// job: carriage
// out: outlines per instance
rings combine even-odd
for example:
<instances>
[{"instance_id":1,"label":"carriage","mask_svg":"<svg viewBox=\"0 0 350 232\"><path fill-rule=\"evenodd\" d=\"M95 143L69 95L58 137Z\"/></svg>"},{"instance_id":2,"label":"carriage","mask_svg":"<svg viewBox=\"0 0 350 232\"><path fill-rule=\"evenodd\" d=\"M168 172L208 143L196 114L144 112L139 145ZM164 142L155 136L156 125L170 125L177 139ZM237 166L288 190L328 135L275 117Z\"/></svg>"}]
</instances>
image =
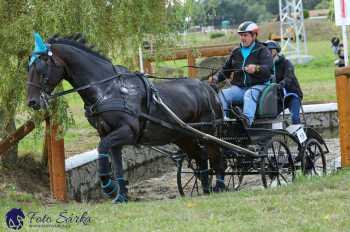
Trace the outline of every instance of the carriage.
<instances>
[{"instance_id":1,"label":"carriage","mask_svg":"<svg viewBox=\"0 0 350 232\"><path fill-rule=\"evenodd\" d=\"M252 127L245 127L243 123L239 120L236 111L231 108L232 120L218 120L214 123L216 130L216 136L221 140L238 145L241 149L222 147L221 150L225 159L225 191L236 191L247 186L253 187L262 186L266 188L283 185L293 182L296 176L301 175L314 175L321 176L327 173L326 155L329 151L327 146L321 135L315 130L307 125L304 112L302 109L303 124L295 125L290 125L284 111L280 113L281 109L278 109L279 102L283 104L285 100L279 92L279 88L278 84L269 84L262 92L258 102L256 115L256 119ZM199 167L195 160L190 158L185 154L180 151L171 151L161 148L155 149L166 154L174 161L177 168L177 184L178 190L181 196L190 196L202 194L200 177L203 171ZM213 122L189 123L186 125L205 131L206 127L213 127ZM208 171L210 178L210 191L216 192L213 181L216 174L214 170L209 167Z\"/></svg>"}]
</instances>

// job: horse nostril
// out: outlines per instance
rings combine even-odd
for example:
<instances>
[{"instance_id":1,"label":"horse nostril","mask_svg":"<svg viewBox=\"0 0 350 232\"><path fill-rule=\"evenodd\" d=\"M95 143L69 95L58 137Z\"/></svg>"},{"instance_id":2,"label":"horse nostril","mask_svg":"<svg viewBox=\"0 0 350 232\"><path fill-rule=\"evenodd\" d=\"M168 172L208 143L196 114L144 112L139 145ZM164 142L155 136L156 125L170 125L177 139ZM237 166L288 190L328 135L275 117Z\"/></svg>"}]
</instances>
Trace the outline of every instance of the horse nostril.
<instances>
[{"instance_id":1,"label":"horse nostril","mask_svg":"<svg viewBox=\"0 0 350 232\"><path fill-rule=\"evenodd\" d=\"M29 103L27 104L30 108L31 107L35 104L35 101L31 100L27 102Z\"/></svg>"},{"instance_id":2,"label":"horse nostril","mask_svg":"<svg viewBox=\"0 0 350 232\"><path fill-rule=\"evenodd\" d=\"M37 105L36 101L35 100L31 100L29 101L28 102L28 106L32 108Z\"/></svg>"}]
</instances>

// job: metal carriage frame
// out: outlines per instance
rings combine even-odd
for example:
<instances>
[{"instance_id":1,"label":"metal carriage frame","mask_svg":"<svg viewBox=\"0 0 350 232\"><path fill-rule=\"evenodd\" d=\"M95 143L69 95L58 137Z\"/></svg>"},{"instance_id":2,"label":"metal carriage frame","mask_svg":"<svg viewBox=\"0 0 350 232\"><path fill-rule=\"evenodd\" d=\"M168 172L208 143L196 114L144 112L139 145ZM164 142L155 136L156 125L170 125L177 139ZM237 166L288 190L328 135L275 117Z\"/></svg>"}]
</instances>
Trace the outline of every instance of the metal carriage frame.
<instances>
[{"instance_id":1,"label":"metal carriage frame","mask_svg":"<svg viewBox=\"0 0 350 232\"><path fill-rule=\"evenodd\" d=\"M300 174L307 175L325 175L327 171L327 167L325 155L329 152L327 145L321 136L314 129L305 126L303 130L308 138L304 141L299 141L297 135L290 133L285 129L272 129L271 126L274 120L267 121L267 126L270 122L270 128L256 127L246 129L238 119L229 121L217 120L213 122L185 123L180 119L164 104L160 98L155 98L155 101L162 106L172 119L176 121L178 125L171 125L172 129L176 129L196 136L201 140L209 141L220 145L224 156L227 167L225 171L225 189L218 189L213 184L214 177L216 173L210 166L208 170L200 170L195 160L191 160L184 154L181 151L173 152L159 147L157 150L166 154L175 162L177 169L177 184L179 192L181 196L190 195L190 196L202 194L200 178L203 172L208 172L210 186L210 191L234 191L239 190L242 186L243 180L246 176L257 175L261 175L261 183L264 188L282 185L293 182L296 176ZM200 131L206 127L213 127L213 123L217 131L217 136L213 136ZM286 124L285 117L283 113L283 119L278 121ZM235 131L235 134L230 134L226 131ZM291 146L294 146L294 151L289 150Z\"/></svg>"}]
</instances>

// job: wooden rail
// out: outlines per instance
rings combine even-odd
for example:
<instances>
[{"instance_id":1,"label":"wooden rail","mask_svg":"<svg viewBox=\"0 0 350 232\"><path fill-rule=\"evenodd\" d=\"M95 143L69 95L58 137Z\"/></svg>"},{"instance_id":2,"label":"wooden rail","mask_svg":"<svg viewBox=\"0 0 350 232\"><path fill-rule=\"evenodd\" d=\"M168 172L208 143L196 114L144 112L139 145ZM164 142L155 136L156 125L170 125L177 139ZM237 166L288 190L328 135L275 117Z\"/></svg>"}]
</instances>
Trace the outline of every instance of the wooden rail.
<instances>
[{"instance_id":1,"label":"wooden rail","mask_svg":"<svg viewBox=\"0 0 350 232\"><path fill-rule=\"evenodd\" d=\"M201 57L225 56L230 54L232 50L236 45L232 44L222 44L220 45L204 46L192 48L188 48L173 50L172 55L162 57L162 61L176 60L187 59L188 63L188 66L196 66L196 58ZM152 74L153 72L151 63L155 61L152 54L144 54L149 57L144 61L144 69L146 73ZM190 78L195 78L198 70L196 68L188 67L188 74Z\"/></svg>"},{"instance_id":2,"label":"wooden rail","mask_svg":"<svg viewBox=\"0 0 350 232\"><path fill-rule=\"evenodd\" d=\"M28 134L34 129L35 125L33 121L31 120L29 120L23 125L14 132L13 133L9 135L0 142L0 158L5 155L8 150L15 145Z\"/></svg>"},{"instance_id":3,"label":"wooden rail","mask_svg":"<svg viewBox=\"0 0 350 232\"><path fill-rule=\"evenodd\" d=\"M339 129L339 137L341 149L341 163L342 167L350 167L350 67L348 67L336 69L335 75L336 77L336 87L338 107Z\"/></svg>"}]
</instances>

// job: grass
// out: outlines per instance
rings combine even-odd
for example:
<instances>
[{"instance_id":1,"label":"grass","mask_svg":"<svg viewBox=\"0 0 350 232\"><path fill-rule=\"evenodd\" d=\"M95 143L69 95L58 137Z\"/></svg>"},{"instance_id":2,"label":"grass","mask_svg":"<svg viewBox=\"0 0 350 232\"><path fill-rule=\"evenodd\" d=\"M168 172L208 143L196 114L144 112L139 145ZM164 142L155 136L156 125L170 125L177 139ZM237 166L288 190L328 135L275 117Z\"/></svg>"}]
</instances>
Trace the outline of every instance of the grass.
<instances>
[{"instance_id":1,"label":"grass","mask_svg":"<svg viewBox=\"0 0 350 232\"><path fill-rule=\"evenodd\" d=\"M334 72L335 68L333 63L335 59L330 47L330 43L327 41L313 41L308 43L309 54L315 58L311 62L306 65L296 65L295 69L297 77L300 83L302 89L304 93L304 104L316 102L332 102L336 101L335 80Z\"/></svg>"},{"instance_id":2,"label":"grass","mask_svg":"<svg viewBox=\"0 0 350 232\"><path fill-rule=\"evenodd\" d=\"M63 204L59 203L44 205L30 195L26 194L18 194L14 188L9 188L5 195L0 198L0 214L5 215L8 210L14 207L22 208L25 213L36 211L41 215L45 214L54 219L65 209L69 215L80 215L86 211L91 218L91 223L85 226L80 224L76 225L72 223L68 231L170 231L246 231L297 232L301 231L316 232L348 231L350 227L349 213L350 195L350 170L344 170L334 175L320 178L301 178L294 184L288 186L266 190L245 191L212 195L203 197L147 202L133 202L123 205L113 205L108 202L96 204L78 203ZM33 231L29 226L29 221L27 217L22 231ZM46 230L42 227L41 231L52 231L52 227ZM5 228L4 219L0 227Z\"/></svg>"}]
</instances>

